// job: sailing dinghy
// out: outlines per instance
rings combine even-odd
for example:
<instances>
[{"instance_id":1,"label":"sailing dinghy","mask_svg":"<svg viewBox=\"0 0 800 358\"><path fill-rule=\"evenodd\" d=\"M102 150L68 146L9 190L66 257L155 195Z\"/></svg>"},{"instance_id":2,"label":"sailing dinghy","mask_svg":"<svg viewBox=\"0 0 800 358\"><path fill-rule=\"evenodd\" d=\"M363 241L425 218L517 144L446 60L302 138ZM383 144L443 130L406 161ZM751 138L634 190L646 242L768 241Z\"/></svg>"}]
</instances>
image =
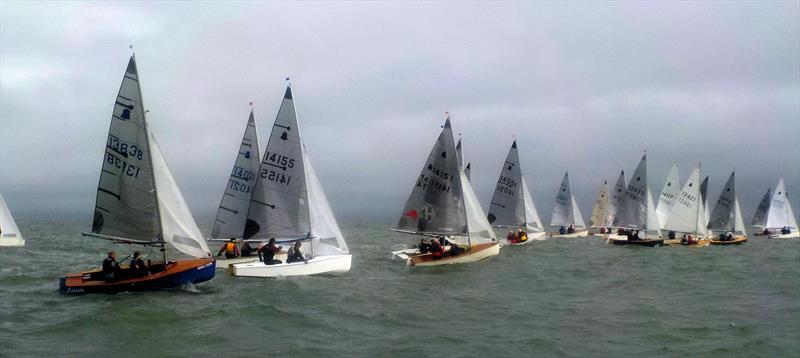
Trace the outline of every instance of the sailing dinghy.
<instances>
[{"instance_id":1,"label":"sailing dinghy","mask_svg":"<svg viewBox=\"0 0 800 358\"><path fill-rule=\"evenodd\" d=\"M520 167L516 140L514 140L501 170L488 211L488 222L496 228L509 229L515 232L523 229L528 239L518 242L510 242L506 239L502 241L504 245L516 245L525 244L534 240L544 240L546 235L526 182Z\"/></svg>"},{"instance_id":2,"label":"sailing dinghy","mask_svg":"<svg viewBox=\"0 0 800 358\"><path fill-rule=\"evenodd\" d=\"M701 194L700 169L699 163L687 180L680 193L673 203L664 228L675 233L681 233L693 236L694 240L691 242L681 239L680 242L682 245L701 246L708 246L708 233L706 217L703 199ZM678 239L671 239L670 243L672 244Z\"/></svg>"},{"instance_id":3,"label":"sailing dinghy","mask_svg":"<svg viewBox=\"0 0 800 358\"><path fill-rule=\"evenodd\" d=\"M551 234L551 237L558 238L570 238L587 237L589 234L573 194L571 192L568 171L562 181L556 197L550 224L551 227L560 227L559 232Z\"/></svg>"},{"instance_id":4,"label":"sailing dinghy","mask_svg":"<svg viewBox=\"0 0 800 358\"><path fill-rule=\"evenodd\" d=\"M763 232L766 225L769 208L772 197L771 192L771 188L768 188L758 206L751 222L751 228L755 231L754 235L759 236L765 235Z\"/></svg>"},{"instance_id":5,"label":"sailing dinghy","mask_svg":"<svg viewBox=\"0 0 800 358\"><path fill-rule=\"evenodd\" d=\"M786 190L783 177L781 177L774 191L768 212L764 232L770 232L768 238L800 238L800 233L798 230L798 225L789 201Z\"/></svg>"},{"instance_id":6,"label":"sailing dinghy","mask_svg":"<svg viewBox=\"0 0 800 358\"><path fill-rule=\"evenodd\" d=\"M440 257L431 253L421 253L416 249L393 251L393 255L402 259L410 266L432 266L476 262L499 254L500 246L490 225L464 172L459 165L449 117L448 117L438 138L431 151L406 203L395 231L407 234L425 236L446 241L445 246L461 248L459 253L452 255L452 251L446 252Z\"/></svg>"},{"instance_id":7,"label":"sailing dinghy","mask_svg":"<svg viewBox=\"0 0 800 358\"><path fill-rule=\"evenodd\" d=\"M25 245L25 241L20 232L2 195L0 193L0 247L19 247Z\"/></svg>"},{"instance_id":8,"label":"sailing dinghy","mask_svg":"<svg viewBox=\"0 0 800 358\"><path fill-rule=\"evenodd\" d=\"M254 192L250 200L244 235L246 241L264 242L274 237L278 243L291 244L300 241L304 260L293 262L283 262L268 265L260 261L234 264L230 266L232 276L253 277L279 277L345 273L350 270L352 257L315 172L301 138L291 86L287 86L262 159L256 180Z\"/></svg>"},{"instance_id":9,"label":"sailing dinghy","mask_svg":"<svg viewBox=\"0 0 800 358\"><path fill-rule=\"evenodd\" d=\"M647 182L647 159L645 153L636 168L626 189L619 212L615 216L612 225L627 231L630 235L609 235L609 240L615 245L629 245L653 247L663 245L664 241L661 235L657 212L650 188Z\"/></svg>"},{"instance_id":10,"label":"sailing dinghy","mask_svg":"<svg viewBox=\"0 0 800 358\"><path fill-rule=\"evenodd\" d=\"M254 190L258 170L261 162L257 131L254 114L251 109L245 129L228 182L222 197L211 233L212 240L219 242L230 242L229 239L235 239L233 245L245 246L250 244L242 241L250 203ZM217 258L217 269L227 269L230 264L246 262L257 261L257 256L244 256L228 258L231 254L227 252L225 258ZM224 243L223 250L227 248L228 243ZM239 254L243 249L239 248Z\"/></svg>"},{"instance_id":11,"label":"sailing dinghy","mask_svg":"<svg viewBox=\"0 0 800 358\"><path fill-rule=\"evenodd\" d=\"M60 291L64 293L83 293L155 290L208 281L215 276L215 263L166 163L158 144L149 129L144 110L135 58L131 56L114 107L97 191L96 204L91 233L83 233L85 237L105 239L117 243L135 244L159 248L163 254L163 261L150 263L148 272L135 275L125 266L111 278L106 278L100 268L68 274L60 279ZM196 258L167 261L167 250L171 247Z\"/></svg>"},{"instance_id":12,"label":"sailing dinghy","mask_svg":"<svg viewBox=\"0 0 800 358\"><path fill-rule=\"evenodd\" d=\"M617 215L623 212L625 203L626 191L626 181L624 171L622 169L618 178L618 179L613 188L609 193L609 204L604 223L606 227L606 233L604 237L607 243L612 239L626 239L627 237L618 232L613 232L613 224Z\"/></svg>"},{"instance_id":13,"label":"sailing dinghy","mask_svg":"<svg viewBox=\"0 0 800 358\"><path fill-rule=\"evenodd\" d=\"M745 243L747 238L743 221L741 211L735 189L735 172L732 172L715 205L710 217L708 228L713 233L719 233L719 236L712 238L710 242L713 245L736 245ZM730 238L727 237L730 233Z\"/></svg>"},{"instance_id":14,"label":"sailing dinghy","mask_svg":"<svg viewBox=\"0 0 800 358\"><path fill-rule=\"evenodd\" d=\"M609 226L606 222L611 205L609 194L608 181L604 180L592 209L590 220L590 228L595 230L591 232L594 234L600 234L604 235L608 233L607 227Z\"/></svg>"}]
</instances>

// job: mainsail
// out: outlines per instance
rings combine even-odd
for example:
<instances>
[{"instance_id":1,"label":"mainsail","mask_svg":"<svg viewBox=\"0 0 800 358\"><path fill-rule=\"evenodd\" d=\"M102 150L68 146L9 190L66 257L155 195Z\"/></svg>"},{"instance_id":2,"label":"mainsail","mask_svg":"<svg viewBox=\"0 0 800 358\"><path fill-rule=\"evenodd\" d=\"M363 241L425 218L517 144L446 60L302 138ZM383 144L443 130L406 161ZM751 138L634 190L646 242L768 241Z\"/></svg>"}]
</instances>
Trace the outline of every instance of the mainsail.
<instances>
[{"instance_id":1,"label":"mainsail","mask_svg":"<svg viewBox=\"0 0 800 358\"><path fill-rule=\"evenodd\" d=\"M771 188L768 188L757 208L753 218L751 222L751 226L758 227L762 228L766 226L767 218L771 200L772 199L771 192Z\"/></svg>"},{"instance_id":2,"label":"mainsail","mask_svg":"<svg viewBox=\"0 0 800 358\"><path fill-rule=\"evenodd\" d=\"M645 153L636 168L631 178L625 191L624 203L621 210L617 214L614 219L613 226L617 227L638 228L644 228L647 222L647 206L646 191L648 187L647 182L647 174L646 155Z\"/></svg>"},{"instance_id":3,"label":"mainsail","mask_svg":"<svg viewBox=\"0 0 800 358\"><path fill-rule=\"evenodd\" d=\"M212 230L211 236L216 239L238 238L242 237L250 203L253 193L257 174L261 160L256 126L253 111L251 110L241 143L224 193L220 203Z\"/></svg>"},{"instance_id":4,"label":"mainsail","mask_svg":"<svg viewBox=\"0 0 800 358\"><path fill-rule=\"evenodd\" d=\"M261 162L249 208L247 220L243 237L247 239L266 240L273 237L281 239L295 239L305 237L310 233L308 198L300 136L291 87L287 87L275 121Z\"/></svg>"},{"instance_id":5,"label":"mainsail","mask_svg":"<svg viewBox=\"0 0 800 358\"><path fill-rule=\"evenodd\" d=\"M616 218L618 215L622 215L625 207L626 187L626 181L624 171L621 171L617 181L610 194L610 199L608 213L607 213L604 226L613 226Z\"/></svg>"},{"instance_id":6,"label":"mainsail","mask_svg":"<svg viewBox=\"0 0 800 358\"><path fill-rule=\"evenodd\" d=\"M683 188L681 192L674 202L664 228L669 230L678 232L691 233L702 235L706 234L706 227L703 203L700 196L700 164L692 172Z\"/></svg>"},{"instance_id":7,"label":"mainsail","mask_svg":"<svg viewBox=\"0 0 800 358\"><path fill-rule=\"evenodd\" d=\"M522 175L519 160L516 141L514 141L510 148L498 178L488 211L488 220L494 227L513 228L522 228L526 222L525 202L522 186Z\"/></svg>"},{"instance_id":8,"label":"mainsail","mask_svg":"<svg viewBox=\"0 0 800 358\"><path fill-rule=\"evenodd\" d=\"M18 228L4 199L0 193L0 242L3 240L15 240L17 239L22 240L23 238ZM0 246L2 246L1 242Z\"/></svg>"},{"instance_id":9,"label":"mainsail","mask_svg":"<svg viewBox=\"0 0 800 358\"><path fill-rule=\"evenodd\" d=\"M605 180L599 192L591 213L590 222L590 227L605 227L606 225L605 219L608 215L610 205L609 192L607 180Z\"/></svg>"},{"instance_id":10,"label":"mainsail","mask_svg":"<svg viewBox=\"0 0 800 358\"><path fill-rule=\"evenodd\" d=\"M671 207L674 200L680 192L680 184L677 164L674 162L667 176L662 190L659 199L656 209L658 215L659 221L663 227L666 222Z\"/></svg>"},{"instance_id":11,"label":"mainsail","mask_svg":"<svg viewBox=\"0 0 800 358\"><path fill-rule=\"evenodd\" d=\"M788 226L792 231L796 231L798 227L796 220L787 195L783 177L781 177L774 191L767 216L766 227L776 229L782 228Z\"/></svg>"},{"instance_id":12,"label":"mainsail","mask_svg":"<svg viewBox=\"0 0 800 358\"><path fill-rule=\"evenodd\" d=\"M584 228L585 226L581 213L577 206L574 196L571 191L568 174L567 171L562 181L558 192L556 198L550 225L556 227L573 225L577 228Z\"/></svg>"},{"instance_id":13,"label":"mainsail","mask_svg":"<svg viewBox=\"0 0 800 358\"><path fill-rule=\"evenodd\" d=\"M735 204L737 201L735 187L735 172L732 172L721 193L712 211L707 228L716 231L734 231L736 224L736 209Z\"/></svg>"},{"instance_id":14,"label":"mainsail","mask_svg":"<svg viewBox=\"0 0 800 358\"><path fill-rule=\"evenodd\" d=\"M186 254L198 257L211 256L209 251L182 197L153 136L149 131L143 107L138 75L133 55L128 65L114 106L97 193L92 233L98 236L154 244L167 242Z\"/></svg>"}]
</instances>

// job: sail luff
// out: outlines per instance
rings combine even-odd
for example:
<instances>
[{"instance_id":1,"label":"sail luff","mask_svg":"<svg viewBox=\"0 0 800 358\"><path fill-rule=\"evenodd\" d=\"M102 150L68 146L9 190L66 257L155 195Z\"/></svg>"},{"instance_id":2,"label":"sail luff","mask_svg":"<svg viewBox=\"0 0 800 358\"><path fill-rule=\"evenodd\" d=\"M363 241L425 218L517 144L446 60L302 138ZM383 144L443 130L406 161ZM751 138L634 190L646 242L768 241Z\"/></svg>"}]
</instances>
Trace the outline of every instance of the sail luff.
<instances>
[{"instance_id":1,"label":"sail luff","mask_svg":"<svg viewBox=\"0 0 800 358\"><path fill-rule=\"evenodd\" d=\"M624 211L626 192L626 182L624 170L622 170L610 194L609 210L605 220L605 226L616 226L617 218Z\"/></svg>"},{"instance_id":2,"label":"sail luff","mask_svg":"<svg viewBox=\"0 0 800 358\"><path fill-rule=\"evenodd\" d=\"M735 202L739 201L736 200L735 181L735 172L732 172L723 189L711 213L707 228L712 230L721 231L733 231L735 224Z\"/></svg>"}]
</instances>

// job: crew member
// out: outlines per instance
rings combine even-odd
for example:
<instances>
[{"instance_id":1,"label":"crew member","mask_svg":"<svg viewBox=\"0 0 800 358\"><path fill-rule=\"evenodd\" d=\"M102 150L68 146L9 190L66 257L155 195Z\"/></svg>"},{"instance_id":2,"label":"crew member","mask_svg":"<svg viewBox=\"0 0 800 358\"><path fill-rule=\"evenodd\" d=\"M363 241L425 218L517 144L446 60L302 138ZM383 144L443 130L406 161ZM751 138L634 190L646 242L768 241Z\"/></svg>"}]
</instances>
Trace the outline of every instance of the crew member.
<instances>
[{"instance_id":1,"label":"crew member","mask_svg":"<svg viewBox=\"0 0 800 358\"><path fill-rule=\"evenodd\" d=\"M220 256L224 251L226 259L231 259L235 258L239 256L239 251L235 243L235 239L230 237L229 242L224 243L216 256Z\"/></svg>"}]
</instances>

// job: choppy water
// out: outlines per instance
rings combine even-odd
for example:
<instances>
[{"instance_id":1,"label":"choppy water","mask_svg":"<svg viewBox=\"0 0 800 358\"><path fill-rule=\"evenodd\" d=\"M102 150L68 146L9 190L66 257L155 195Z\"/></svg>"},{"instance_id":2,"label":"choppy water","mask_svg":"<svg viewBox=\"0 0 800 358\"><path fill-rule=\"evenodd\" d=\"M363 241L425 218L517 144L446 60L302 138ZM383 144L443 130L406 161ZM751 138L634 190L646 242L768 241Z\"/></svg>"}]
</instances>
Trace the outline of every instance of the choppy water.
<instances>
[{"instance_id":1,"label":"choppy water","mask_svg":"<svg viewBox=\"0 0 800 358\"><path fill-rule=\"evenodd\" d=\"M520 247L504 247L499 257L475 264L419 269L410 269L386 253L414 239L385 230L386 225L342 225L354 255L351 273L338 277L308 277L272 280L233 278L219 272L214 281L179 291L106 295L64 296L57 293L57 276L98 264L111 244L79 237L88 224L83 220L17 220L28 241L25 249L0 249L0 356L146 355L247 356L431 356L438 357L481 356L800 356L800 240L770 240L752 237L749 244L740 247L662 248L614 247L596 239L551 240ZM115 250L127 254L125 246L116 245Z\"/></svg>"}]
</instances>

